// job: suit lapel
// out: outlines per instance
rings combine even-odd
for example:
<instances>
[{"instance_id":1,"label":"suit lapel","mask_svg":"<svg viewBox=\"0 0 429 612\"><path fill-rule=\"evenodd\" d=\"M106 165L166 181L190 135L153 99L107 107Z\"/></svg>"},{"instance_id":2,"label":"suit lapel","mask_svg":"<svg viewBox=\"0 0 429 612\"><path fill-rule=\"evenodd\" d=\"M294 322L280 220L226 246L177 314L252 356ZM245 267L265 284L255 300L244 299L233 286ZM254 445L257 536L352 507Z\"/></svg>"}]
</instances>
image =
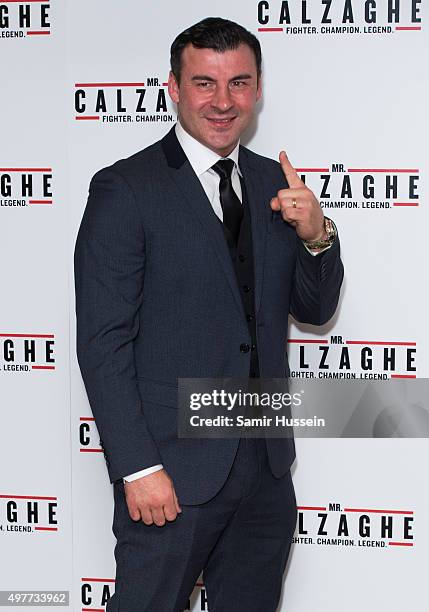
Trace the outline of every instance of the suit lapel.
<instances>
[{"instance_id":1,"label":"suit lapel","mask_svg":"<svg viewBox=\"0 0 429 612\"><path fill-rule=\"evenodd\" d=\"M215 253L226 277L240 313L244 316L244 311L239 291L235 272L228 247L221 224L213 209L199 180L186 157L184 152L177 139L174 127L160 142L167 160L171 177L184 197L186 203L198 219L209 240L208 241Z\"/></svg>"},{"instance_id":2,"label":"suit lapel","mask_svg":"<svg viewBox=\"0 0 429 612\"><path fill-rule=\"evenodd\" d=\"M252 163L245 148L240 147L239 164L243 177L246 188L247 198L251 215L252 241L254 257L255 285L255 312L257 313L259 309L262 295L265 252L268 227L268 223L271 218L271 210L269 206L269 202L264 203L264 195L262 187L263 182L260 169Z\"/></svg>"}]
</instances>

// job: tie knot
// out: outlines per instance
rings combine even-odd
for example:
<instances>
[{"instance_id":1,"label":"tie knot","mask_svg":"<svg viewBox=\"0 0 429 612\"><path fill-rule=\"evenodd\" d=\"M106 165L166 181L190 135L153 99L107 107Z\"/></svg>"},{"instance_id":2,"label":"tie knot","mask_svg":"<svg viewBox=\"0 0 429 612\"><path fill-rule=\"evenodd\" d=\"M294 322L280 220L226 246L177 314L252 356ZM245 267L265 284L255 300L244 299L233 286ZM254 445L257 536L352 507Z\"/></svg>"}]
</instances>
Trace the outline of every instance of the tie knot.
<instances>
[{"instance_id":1,"label":"tie knot","mask_svg":"<svg viewBox=\"0 0 429 612\"><path fill-rule=\"evenodd\" d=\"M234 165L234 161L231 159L221 159L212 166L212 169L222 178L226 179L230 179Z\"/></svg>"}]
</instances>

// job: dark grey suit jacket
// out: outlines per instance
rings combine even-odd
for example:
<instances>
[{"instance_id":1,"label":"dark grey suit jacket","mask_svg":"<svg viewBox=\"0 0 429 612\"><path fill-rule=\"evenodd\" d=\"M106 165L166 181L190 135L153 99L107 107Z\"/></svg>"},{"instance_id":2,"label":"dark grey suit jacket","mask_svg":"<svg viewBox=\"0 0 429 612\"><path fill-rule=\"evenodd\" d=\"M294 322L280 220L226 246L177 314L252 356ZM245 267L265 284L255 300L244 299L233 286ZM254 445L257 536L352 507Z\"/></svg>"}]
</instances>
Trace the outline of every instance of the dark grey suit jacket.
<instances>
[{"instance_id":1,"label":"dark grey suit jacket","mask_svg":"<svg viewBox=\"0 0 429 612\"><path fill-rule=\"evenodd\" d=\"M225 481L236 452L238 440L177 438L177 378L248 377L250 353L240 352L240 345L251 342L232 260L222 228L201 185L178 142L173 128L161 141L96 173L91 182L89 196L75 246L75 274L78 360L105 454L111 482L160 462L172 477L179 500L185 504L203 503L215 495ZM299 321L319 325L328 321L336 310L343 274L338 238L329 250L316 257L308 253L293 228L270 208L270 199L287 184L279 164L240 146L239 163L245 182L251 212L255 269L255 304L261 378L288 376L287 339L289 312ZM293 439L266 440L272 473L279 478L289 469L295 455Z\"/></svg>"}]
</instances>

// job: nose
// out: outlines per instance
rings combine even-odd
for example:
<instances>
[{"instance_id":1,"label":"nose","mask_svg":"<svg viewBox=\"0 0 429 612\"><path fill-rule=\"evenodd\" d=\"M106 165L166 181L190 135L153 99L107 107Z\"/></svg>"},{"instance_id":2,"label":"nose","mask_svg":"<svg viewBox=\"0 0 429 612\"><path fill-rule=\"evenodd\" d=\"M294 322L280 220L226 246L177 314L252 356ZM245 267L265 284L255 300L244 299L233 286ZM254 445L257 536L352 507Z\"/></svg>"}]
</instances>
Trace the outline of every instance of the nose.
<instances>
[{"instance_id":1,"label":"nose","mask_svg":"<svg viewBox=\"0 0 429 612\"><path fill-rule=\"evenodd\" d=\"M221 112L225 112L229 110L233 105L233 103L230 90L228 85L222 85L218 84L212 97L211 102L211 106Z\"/></svg>"}]
</instances>

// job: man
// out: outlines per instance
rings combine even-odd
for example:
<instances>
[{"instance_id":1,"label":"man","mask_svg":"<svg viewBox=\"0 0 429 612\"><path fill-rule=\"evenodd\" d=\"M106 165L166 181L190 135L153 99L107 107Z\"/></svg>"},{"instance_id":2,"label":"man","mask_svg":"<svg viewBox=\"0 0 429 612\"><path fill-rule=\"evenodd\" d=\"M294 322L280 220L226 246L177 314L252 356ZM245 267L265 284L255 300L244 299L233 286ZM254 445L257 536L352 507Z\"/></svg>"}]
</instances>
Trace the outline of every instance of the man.
<instances>
[{"instance_id":1,"label":"man","mask_svg":"<svg viewBox=\"0 0 429 612\"><path fill-rule=\"evenodd\" d=\"M286 347L288 313L301 321L318 325L326 323L336 310L343 273L335 227L324 218L319 203L295 172L283 151L279 163L260 156L239 145L240 136L249 125L262 92L260 45L254 36L239 25L223 19L208 18L181 33L172 44L168 90L178 112L178 123L161 141L95 175L77 239L75 257L78 359L102 443L115 499L113 530L117 540L115 551L117 566L115 593L108 603L107 612L181 612L202 570L211 612L270 612L276 609L296 518L296 504L290 470L295 454L292 439L179 439L177 435L177 378L283 377L288 375Z\"/></svg>"}]
</instances>

